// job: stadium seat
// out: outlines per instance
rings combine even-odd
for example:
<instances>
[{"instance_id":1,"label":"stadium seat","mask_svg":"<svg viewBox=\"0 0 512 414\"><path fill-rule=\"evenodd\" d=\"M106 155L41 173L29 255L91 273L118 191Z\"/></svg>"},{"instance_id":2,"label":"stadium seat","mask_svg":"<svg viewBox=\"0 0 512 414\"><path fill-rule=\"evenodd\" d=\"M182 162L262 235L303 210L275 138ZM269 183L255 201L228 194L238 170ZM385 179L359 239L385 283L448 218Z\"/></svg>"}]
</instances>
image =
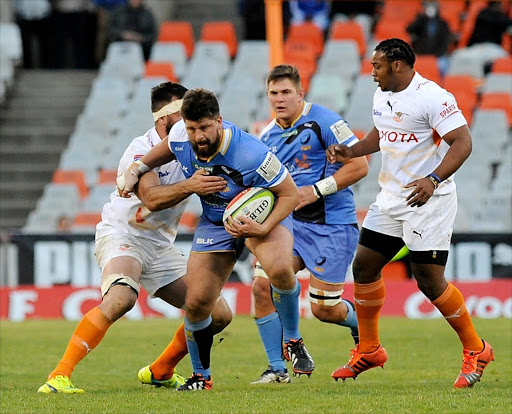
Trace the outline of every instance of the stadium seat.
<instances>
[{"instance_id":1,"label":"stadium seat","mask_svg":"<svg viewBox=\"0 0 512 414\"><path fill-rule=\"evenodd\" d=\"M348 94L349 82L340 77L332 74L317 73L312 77L307 97L308 101L321 105L335 112L340 113L344 112L348 103Z\"/></svg>"},{"instance_id":2,"label":"stadium seat","mask_svg":"<svg viewBox=\"0 0 512 414\"><path fill-rule=\"evenodd\" d=\"M220 80L221 80L227 75L230 70L231 64L231 60L227 46L224 42L218 41L210 41L208 42L200 41L196 43L194 55L190 61L187 72L187 76L197 75L210 77L214 76Z\"/></svg>"},{"instance_id":3,"label":"stadium seat","mask_svg":"<svg viewBox=\"0 0 512 414\"><path fill-rule=\"evenodd\" d=\"M117 170L115 169L101 169L98 174L98 179L97 184L101 185L102 184L114 184L116 183L117 175Z\"/></svg>"},{"instance_id":4,"label":"stadium seat","mask_svg":"<svg viewBox=\"0 0 512 414\"><path fill-rule=\"evenodd\" d=\"M316 70L316 61L312 61L308 58L304 59L296 57L291 57L285 56L283 63L295 66L299 72L301 80L302 87L306 93L309 88L310 79Z\"/></svg>"},{"instance_id":5,"label":"stadium seat","mask_svg":"<svg viewBox=\"0 0 512 414\"><path fill-rule=\"evenodd\" d=\"M357 46L354 40L348 39L350 40L328 40L325 45L323 53L318 63L317 72L322 73L336 75L343 78L347 81L351 82L361 72L361 62Z\"/></svg>"},{"instance_id":6,"label":"stadium seat","mask_svg":"<svg viewBox=\"0 0 512 414\"><path fill-rule=\"evenodd\" d=\"M82 201L80 209L81 211L94 212L100 212L105 204L110 200L110 196L115 189L115 185L110 184L99 184L93 187L86 198Z\"/></svg>"},{"instance_id":7,"label":"stadium seat","mask_svg":"<svg viewBox=\"0 0 512 414\"><path fill-rule=\"evenodd\" d=\"M310 43L304 42L300 40L296 39L287 39L284 43L284 59L292 59L297 58L301 60L310 60L313 64L316 60L315 50L314 46Z\"/></svg>"},{"instance_id":8,"label":"stadium seat","mask_svg":"<svg viewBox=\"0 0 512 414\"><path fill-rule=\"evenodd\" d=\"M149 58L150 61L155 62L164 62L171 63L174 68L176 76L181 79L185 73L187 65L187 54L184 45L179 42L155 42L152 47Z\"/></svg>"},{"instance_id":9,"label":"stadium seat","mask_svg":"<svg viewBox=\"0 0 512 414\"><path fill-rule=\"evenodd\" d=\"M508 56L496 59L492 65L491 70L492 73L499 73L512 74L512 56Z\"/></svg>"},{"instance_id":10,"label":"stadium seat","mask_svg":"<svg viewBox=\"0 0 512 414\"><path fill-rule=\"evenodd\" d=\"M504 111L507 117L508 126L512 128L512 108L511 95L508 93L491 92L482 94L479 109L495 109Z\"/></svg>"},{"instance_id":11,"label":"stadium seat","mask_svg":"<svg viewBox=\"0 0 512 414\"><path fill-rule=\"evenodd\" d=\"M110 43L107 48L106 54L105 61L117 61L115 62L123 61L127 64L143 64L144 60L144 57L142 45L138 42L132 41L116 41Z\"/></svg>"},{"instance_id":12,"label":"stadium seat","mask_svg":"<svg viewBox=\"0 0 512 414\"><path fill-rule=\"evenodd\" d=\"M74 218L71 230L74 233L94 233L96 226L101 220L101 213L97 212L78 212Z\"/></svg>"},{"instance_id":13,"label":"stadium seat","mask_svg":"<svg viewBox=\"0 0 512 414\"><path fill-rule=\"evenodd\" d=\"M406 30L406 22L386 19L382 19L377 22L375 27L374 34L374 39L379 42L391 38L398 38L402 39L410 44L410 36Z\"/></svg>"},{"instance_id":14,"label":"stadium seat","mask_svg":"<svg viewBox=\"0 0 512 414\"><path fill-rule=\"evenodd\" d=\"M380 18L382 20L393 20L397 22L402 22L406 25L415 18L417 14L421 11L421 0L409 0L405 1L401 0L387 0L383 2Z\"/></svg>"},{"instance_id":15,"label":"stadium seat","mask_svg":"<svg viewBox=\"0 0 512 414\"><path fill-rule=\"evenodd\" d=\"M458 106L461 110L467 121L469 126L472 123L473 112L477 105L478 97L474 83L474 79L468 75L446 75L443 82L444 89L453 94L456 99Z\"/></svg>"},{"instance_id":16,"label":"stadium seat","mask_svg":"<svg viewBox=\"0 0 512 414\"><path fill-rule=\"evenodd\" d=\"M512 95L512 73L497 73L491 72L485 77L484 82L480 91L482 93L492 93L496 92L505 93Z\"/></svg>"},{"instance_id":17,"label":"stadium seat","mask_svg":"<svg viewBox=\"0 0 512 414\"><path fill-rule=\"evenodd\" d=\"M144 77L166 77L169 81L174 82L178 82L178 78L176 77L172 63L166 62L160 62L146 61L145 68Z\"/></svg>"},{"instance_id":18,"label":"stadium seat","mask_svg":"<svg viewBox=\"0 0 512 414\"><path fill-rule=\"evenodd\" d=\"M195 39L192 24L187 21L165 21L161 23L157 41L160 42L181 42L185 48L188 59L193 55L194 49Z\"/></svg>"},{"instance_id":19,"label":"stadium seat","mask_svg":"<svg viewBox=\"0 0 512 414\"><path fill-rule=\"evenodd\" d=\"M361 63L361 65L360 74L367 75L371 75L373 70L373 66L371 62L371 59L367 58L364 58Z\"/></svg>"},{"instance_id":20,"label":"stadium seat","mask_svg":"<svg viewBox=\"0 0 512 414\"><path fill-rule=\"evenodd\" d=\"M324 42L324 36L322 30L312 22L305 22L303 23L290 25L286 38L286 40L296 40L302 42L309 43L314 47L315 58L321 55L323 50Z\"/></svg>"},{"instance_id":21,"label":"stadium seat","mask_svg":"<svg viewBox=\"0 0 512 414\"><path fill-rule=\"evenodd\" d=\"M238 42L234 25L231 21L217 21L215 22L208 22L204 23L201 29L200 40L204 42L221 42L225 43L228 48L231 59L235 57L237 52Z\"/></svg>"},{"instance_id":22,"label":"stadium seat","mask_svg":"<svg viewBox=\"0 0 512 414\"><path fill-rule=\"evenodd\" d=\"M440 0L439 3L439 11L441 16L448 24L452 33L457 34L460 32L462 19L466 10L466 0Z\"/></svg>"},{"instance_id":23,"label":"stadium seat","mask_svg":"<svg viewBox=\"0 0 512 414\"><path fill-rule=\"evenodd\" d=\"M367 46L366 36L362 27L357 21L353 20L346 21L334 21L331 25L329 35L329 40L353 40L357 43L358 51L360 57L364 56L366 52L366 44Z\"/></svg>"},{"instance_id":24,"label":"stadium seat","mask_svg":"<svg viewBox=\"0 0 512 414\"><path fill-rule=\"evenodd\" d=\"M463 21L457 46L459 48L463 48L467 46L474 29L476 19L480 11L487 6L487 1L474 0L469 2L469 6L466 15L465 20Z\"/></svg>"},{"instance_id":25,"label":"stadium seat","mask_svg":"<svg viewBox=\"0 0 512 414\"><path fill-rule=\"evenodd\" d=\"M422 76L435 82L440 85L441 77L438 65L437 58L435 55L417 55L416 57L415 68Z\"/></svg>"},{"instance_id":26,"label":"stadium seat","mask_svg":"<svg viewBox=\"0 0 512 414\"><path fill-rule=\"evenodd\" d=\"M85 174L83 170L72 170L56 169L52 177L52 182L58 184L75 184L78 188L81 199L85 199L89 192L89 186L87 185L86 178Z\"/></svg>"}]
</instances>

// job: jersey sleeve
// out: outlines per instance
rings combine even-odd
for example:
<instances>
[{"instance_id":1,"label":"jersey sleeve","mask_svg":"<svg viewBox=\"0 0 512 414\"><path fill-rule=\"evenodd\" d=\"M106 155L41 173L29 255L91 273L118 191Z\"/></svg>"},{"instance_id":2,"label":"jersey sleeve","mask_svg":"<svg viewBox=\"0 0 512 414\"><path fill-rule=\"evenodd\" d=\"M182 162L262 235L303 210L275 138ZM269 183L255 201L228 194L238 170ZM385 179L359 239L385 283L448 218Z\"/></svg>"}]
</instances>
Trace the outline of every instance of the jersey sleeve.
<instances>
[{"instance_id":1,"label":"jersey sleeve","mask_svg":"<svg viewBox=\"0 0 512 414\"><path fill-rule=\"evenodd\" d=\"M167 139L168 145L171 152L173 152L172 145L173 142L185 142L189 139L188 138L186 131L185 124L183 120L181 120L174 124L169 133Z\"/></svg>"},{"instance_id":2,"label":"jersey sleeve","mask_svg":"<svg viewBox=\"0 0 512 414\"><path fill-rule=\"evenodd\" d=\"M130 143L120 160L118 168L118 174L124 173L129 166L135 161L141 158L147 153L149 152L150 148L149 144L145 144L146 140L141 137L137 137Z\"/></svg>"},{"instance_id":3,"label":"jersey sleeve","mask_svg":"<svg viewBox=\"0 0 512 414\"><path fill-rule=\"evenodd\" d=\"M326 148L331 145L336 144L343 144L349 146L354 145L358 140L348 125L346 121L341 118L338 114L323 107L317 107L320 116L318 118L321 122L322 138Z\"/></svg>"},{"instance_id":4,"label":"jersey sleeve","mask_svg":"<svg viewBox=\"0 0 512 414\"><path fill-rule=\"evenodd\" d=\"M467 124L466 120L458 106L454 96L442 88L438 93L430 95L429 98L428 115L430 126L438 132L441 137L454 130L455 129Z\"/></svg>"}]
</instances>

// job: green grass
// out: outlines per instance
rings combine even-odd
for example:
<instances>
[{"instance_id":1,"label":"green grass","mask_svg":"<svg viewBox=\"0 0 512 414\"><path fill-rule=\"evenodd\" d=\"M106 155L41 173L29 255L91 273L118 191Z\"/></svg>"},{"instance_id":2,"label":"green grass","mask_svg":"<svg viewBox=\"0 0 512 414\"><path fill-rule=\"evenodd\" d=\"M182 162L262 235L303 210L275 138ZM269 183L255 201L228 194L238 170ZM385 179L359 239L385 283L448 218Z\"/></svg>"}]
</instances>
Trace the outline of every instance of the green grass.
<instances>
[{"instance_id":1,"label":"green grass","mask_svg":"<svg viewBox=\"0 0 512 414\"><path fill-rule=\"evenodd\" d=\"M180 321L159 319L140 321L121 320L112 327L98 348L78 365L73 375L74 384L87 390L83 395L37 394L37 389L59 360L76 323L65 321L29 321L18 323L2 321L0 325L0 412L5 413L288 413L506 413L512 412L512 332L510 319L474 320L478 332L494 346L496 359L486 370L482 381L472 389L454 390L452 386L461 364L461 349L456 336L443 320L410 320L398 318L381 318L381 339L390 357L384 369L375 369L363 374L355 381L351 380L334 382L329 373L348 360L351 340L348 330L313 320L303 320L300 326L308 348L318 367L311 377L294 378L292 384L249 385L251 380L257 379L266 366L266 359L252 318L238 316L233 322L216 340L212 355L214 389L209 392L178 393L171 390L140 385L136 376L138 369L150 363L164 348ZM179 372L187 376L192 372L188 358L180 363Z\"/></svg>"}]
</instances>

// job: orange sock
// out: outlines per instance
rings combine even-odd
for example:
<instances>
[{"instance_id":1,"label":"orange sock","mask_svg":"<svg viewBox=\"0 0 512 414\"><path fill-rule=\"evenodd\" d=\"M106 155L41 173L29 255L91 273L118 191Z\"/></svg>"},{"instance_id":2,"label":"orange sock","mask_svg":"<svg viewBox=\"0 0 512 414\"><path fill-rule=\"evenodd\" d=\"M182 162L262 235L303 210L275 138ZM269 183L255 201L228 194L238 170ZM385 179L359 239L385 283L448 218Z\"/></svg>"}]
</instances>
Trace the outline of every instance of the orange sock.
<instances>
[{"instance_id":1,"label":"orange sock","mask_svg":"<svg viewBox=\"0 0 512 414\"><path fill-rule=\"evenodd\" d=\"M185 334L184 324L182 323L176 331L174 336L171 342L157 359L149 366L155 380L165 380L171 378L174 372L175 366L187 355L188 351Z\"/></svg>"},{"instance_id":2,"label":"orange sock","mask_svg":"<svg viewBox=\"0 0 512 414\"><path fill-rule=\"evenodd\" d=\"M61 360L54 371L49 375L48 380L58 375L62 375L70 377L76 365L91 351L98 345L103 338L106 332L113 322L108 319L97 306L85 314L79 323L72 336L69 342L65 352Z\"/></svg>"},{"instance_id":3,"label":"orange sock","mask_svg":"<svg viewBox=\"0 0 512 414\"><path fill-rule=\"evenodd\" d=\"M449 282L446 290L435 300L431 302L442 314L453 329L455 330L459 337L464 349L475 351L481 351L483 347L482 341L477 334L465 305L464 299L460 291L455 286L450 283Z\"/></svg>"},{"instance_id":4,"label":"orange sock","mask_svg":"<svg viewBox=\"0 0 512 414\"><path fill-rule=\"evenodd\" d=\"M378 281L367 284L354 283L354 295L356 312L359 326L359 334L360 338L359 347L359 352L364 353L370 353L374 351L379 347L380 343L378 328L380 310L384 304L386 291L383 279L381 277Z\"/></svg>"}]
</instances>

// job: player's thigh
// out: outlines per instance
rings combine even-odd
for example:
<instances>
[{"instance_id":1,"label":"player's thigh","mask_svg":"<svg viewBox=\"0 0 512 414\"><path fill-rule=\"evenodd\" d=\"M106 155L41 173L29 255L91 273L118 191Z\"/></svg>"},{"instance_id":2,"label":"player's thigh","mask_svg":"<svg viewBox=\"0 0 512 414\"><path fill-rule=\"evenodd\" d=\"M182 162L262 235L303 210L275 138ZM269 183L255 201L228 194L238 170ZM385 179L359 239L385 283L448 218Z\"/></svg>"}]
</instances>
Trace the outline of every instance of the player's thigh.
<instances>
[{"instance_id":1,"label":"player's thigh","mask_svg":"<svg viewBox=\"0 0 512 414\"><path fill-rule=\"evenodd\" d=\"M128 277L139 283L142 271L142 265L144 261L145 253L138 243L130 238L114 235L108 235L100 238L96 240L95 254L98 264L102 271L102 281L109 276L113 274L119 274Z\"/></svg>"},{"instance_id":2,"label":"player's thigh","mask_svg":"<svg viewBox=\"0 0 512 414\"><path fill-rule=\"evenodd\" d=\"M344 283L348 269L354 256L358 240L359 232L355 225L330 225L307 223L294 221L294 255L300 257L312 276L320 282L324 282L327 284L339 284Z\"/></svg>"}]
</instances>

